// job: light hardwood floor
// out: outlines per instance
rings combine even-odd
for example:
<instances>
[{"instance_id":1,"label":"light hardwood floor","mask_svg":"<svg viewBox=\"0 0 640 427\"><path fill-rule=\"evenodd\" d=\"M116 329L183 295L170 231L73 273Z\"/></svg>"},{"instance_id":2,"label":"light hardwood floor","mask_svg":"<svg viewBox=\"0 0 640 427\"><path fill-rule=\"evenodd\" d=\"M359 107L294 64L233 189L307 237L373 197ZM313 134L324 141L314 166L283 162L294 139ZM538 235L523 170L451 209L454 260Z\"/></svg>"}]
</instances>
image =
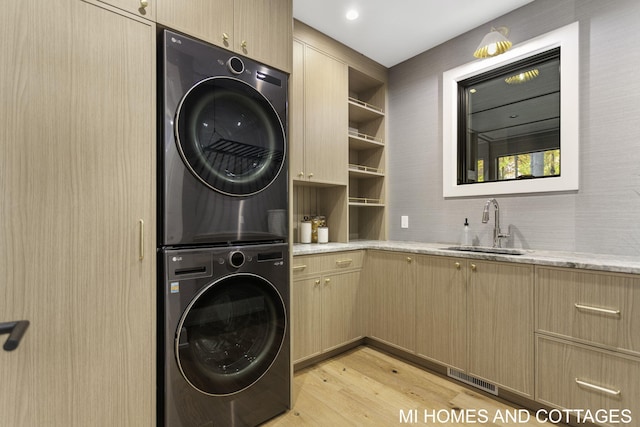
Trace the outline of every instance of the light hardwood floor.
<instances>
[{"instance_id":1,"label":"light hardwood floor","mask_svg":"<svg viewBox=\"0 0 640 427\"><path fill-rule=\"evenodd\" d=\"M518 413L518 409L507 405L446 379L369 347L359 347L348 352L295 373L294 384L293 408L287 413L268 422L264 426L381 426L404 425L431 426L457 426L469 424L489 426L531 426L552 425L537 422L533 413L525 423L526 413ZM501 421L514 414L520 416L519 421ZM454 417L468 416L466 424Z\"/></svg>"}]
</instances>

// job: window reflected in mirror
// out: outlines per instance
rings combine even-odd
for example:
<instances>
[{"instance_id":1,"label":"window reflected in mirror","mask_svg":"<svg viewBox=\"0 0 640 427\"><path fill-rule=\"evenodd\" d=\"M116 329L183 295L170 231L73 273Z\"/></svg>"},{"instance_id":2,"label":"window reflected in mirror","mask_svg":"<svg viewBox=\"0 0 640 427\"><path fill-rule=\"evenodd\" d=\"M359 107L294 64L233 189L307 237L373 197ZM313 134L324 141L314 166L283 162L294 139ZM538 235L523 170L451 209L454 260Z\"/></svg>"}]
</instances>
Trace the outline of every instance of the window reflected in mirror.
<instances>
[{"instance_id":1,"label":"window reflected in mirror","mask_svg":"<svg viewBox=\"0 0 640 427\"><path fill-rule=\"evenodd\" d=\"M560 139L560 48L556 48L525 59L458 82L458 177L458 184L462 184L556 177L561 176L560 161L561 152Z\"/></svg>"}]
</instances>

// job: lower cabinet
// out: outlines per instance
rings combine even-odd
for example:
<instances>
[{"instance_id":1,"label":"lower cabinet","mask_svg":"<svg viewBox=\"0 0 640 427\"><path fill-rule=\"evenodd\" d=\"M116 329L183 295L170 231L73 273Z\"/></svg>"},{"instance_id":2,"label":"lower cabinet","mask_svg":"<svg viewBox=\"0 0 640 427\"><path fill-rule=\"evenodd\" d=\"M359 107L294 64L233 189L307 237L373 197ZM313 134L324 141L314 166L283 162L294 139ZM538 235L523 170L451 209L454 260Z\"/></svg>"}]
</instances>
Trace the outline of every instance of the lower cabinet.
<instances>
[{"instance_id":1,"label":"lower cabinet","mask_svg":"<svg viewBox=\"0 0 640 427\"><path fill-rule=\"evenodd\" d=\"M420 283L417 287L416 302L417 306L416 317L417 340L416 349L418 355L430 360L465 372L468 366L467 341L467 273L466 262L456 258L440 257L425 257L423 262L425 266Z\"/></svg>"},{"instance_id":2,"label":"lower cabinet","mask_svg":"<svg viewBox=\"0 0 640 427\"><path fill-rule=\"evenodd\" d=\"M356 251L324 255L296 256L293 263L292 302L292 332L293 362L297 363L358 340L363 337L360 309L363 306L359 289L363 252Z\"/></svg>"},{"instance_id":3,"label":"lower cabinet","mask_svg":"<svg viewBox=\"0 0 640 427\"><path fill-rule=\"evenodd\" d=\"M462 263L468 270L467 313L468 355L468 374L486 380L503 388L530 398L534 398L534 339L533 266L524 264L470 260Z\"/></svg>"},{"instance_id":4,"label":"lower cabinet","mask_svg":"<svg viewBox=\"0 0 640 427\"><path fill-rule=\"evenodd\" d=\"M637 426L640 413L640 360L634 357L554 338L537 335L537 390L536 395L539 402L554 407L571 410L581 424L587 421L606 426Z\"/></svg>"},{"instance_id":5,"label":"lower cabinet","mask_svg":"<svg viewBox=\"0 0 640 427\"><path fill-rule=\"evenodd\" d=\"M365 270L363 288L365 288L370 298L366 312L367 330L368 336L392 346L411 352L415 352L416 338L416 285L423 258L414 254L379 251L368 251L365 263Z\"/></svg>"},{"instance_id":6,"label":"lower cabinet","mask_svg":"<svg viewBox=\"0 0 640 427\"><path fill-rule=\"evenodd\" d=\"M566 418L567 409L580 424L588 421L601 426L637 425L640 414L640 342L637 331L640 326L640 277L633 275L505 262L425 255L369 249L363 262L364 251L295 257L293 277L294 362L308 359L367 336L376 341L429 361L457 370L474 379L497 386L499 396L502 389L560 411L556 413Z\"/></svg>"},{"instance_id":7,"label":"lower cabinet","mask_svg":"<svg viewBox=\"0 0 640 427\"><path fill-rule=\"evenodd\" d=\"M364 275L367 279L363 286L370 295L367 335L372 338L446 366L451 367L510 391L530 398L534 397L534 371L533 266L527 265L378 251L368 251Z\"/></svg>"},{"instance_id":8,"label":"lower cabinet","mask_svg":"<svg viewBox=\"0 0 640 427\"><path fill-rule=\"evenodd\" d=\"M582 409L583 420L594 422L599 425L637 425L640 417L640 343L638 331L640 324L640 278L636 275L599 272L575 269L544 267L536 267L535 291L536 309L536 400L550 406L567 410Z\"/></svg>"}]
</instances>

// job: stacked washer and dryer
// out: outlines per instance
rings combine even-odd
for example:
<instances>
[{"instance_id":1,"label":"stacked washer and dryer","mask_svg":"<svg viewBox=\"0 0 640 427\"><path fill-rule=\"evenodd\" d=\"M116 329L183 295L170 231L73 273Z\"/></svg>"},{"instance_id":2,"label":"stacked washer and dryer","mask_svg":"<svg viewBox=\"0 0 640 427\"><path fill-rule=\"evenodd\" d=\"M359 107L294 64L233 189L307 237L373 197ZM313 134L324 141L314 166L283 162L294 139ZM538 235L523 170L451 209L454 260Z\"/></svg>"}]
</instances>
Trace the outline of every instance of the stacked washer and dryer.
<instances>
[{"instance_id":1,"label":"stacked washer and dryer","mask_svg":"<svg viewBox=\"0 0 640 427\"><path fill-rule=\"evenodd\" d=\"M158 415L159 425L175 427L226 426L251 426L259 424L287 410L290 400L289 269L287 147L286 138L288 75L227 51L168 30L163 30L160 40L159 98L161 130L159 160L159 250Z\"/></svg>"}]
</instances>

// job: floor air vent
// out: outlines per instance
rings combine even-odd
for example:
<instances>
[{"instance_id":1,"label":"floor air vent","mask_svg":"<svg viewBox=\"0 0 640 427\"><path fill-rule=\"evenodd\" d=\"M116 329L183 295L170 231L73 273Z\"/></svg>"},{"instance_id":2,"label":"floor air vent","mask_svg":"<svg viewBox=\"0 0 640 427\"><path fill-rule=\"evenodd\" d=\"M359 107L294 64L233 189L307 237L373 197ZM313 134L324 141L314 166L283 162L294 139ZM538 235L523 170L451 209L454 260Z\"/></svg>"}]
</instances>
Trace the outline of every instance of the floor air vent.
<instances>
[{"instance_id":1,"label":"floor air vent","mask_svg":"<svg viewBox=\"0 0 640 427\"><path fill-rule=\"evenodd\" d=\"M498 395L498 387L495 385L483 380L476 378L465 373L448 367L447 371L447 375L452 378L456 379L474 387L478 388L491 394Z\"/></svg>"}]
</instances>

